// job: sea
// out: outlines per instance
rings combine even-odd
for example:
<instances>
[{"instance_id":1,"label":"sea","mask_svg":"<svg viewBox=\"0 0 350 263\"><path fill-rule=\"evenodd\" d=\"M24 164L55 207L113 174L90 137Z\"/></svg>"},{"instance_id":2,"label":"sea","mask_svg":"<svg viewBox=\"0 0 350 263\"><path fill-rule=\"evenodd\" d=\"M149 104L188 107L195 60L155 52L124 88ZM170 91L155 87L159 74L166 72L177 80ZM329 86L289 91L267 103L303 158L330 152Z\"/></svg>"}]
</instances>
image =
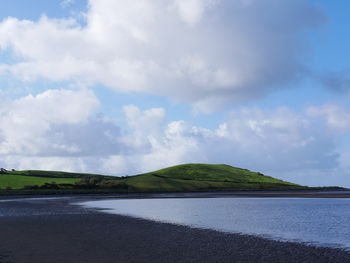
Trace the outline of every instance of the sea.
<instances>
[{"instance_id":1,"label":"sea","mask_svg":"<svg viewBox=\"0 0 350 263\"><path fill-rule=\"evenodd\" d=\"M299 242L307 245L342 248L350 251L350 199L343 198L239 198L225 197L227 198L173 198L151 199L118 199L91 201L79 204L90 208L97 208L104 212L128 216L198 228L210 229L225 232L255 235L274 240Z\"/></svg>"}]
</instances>

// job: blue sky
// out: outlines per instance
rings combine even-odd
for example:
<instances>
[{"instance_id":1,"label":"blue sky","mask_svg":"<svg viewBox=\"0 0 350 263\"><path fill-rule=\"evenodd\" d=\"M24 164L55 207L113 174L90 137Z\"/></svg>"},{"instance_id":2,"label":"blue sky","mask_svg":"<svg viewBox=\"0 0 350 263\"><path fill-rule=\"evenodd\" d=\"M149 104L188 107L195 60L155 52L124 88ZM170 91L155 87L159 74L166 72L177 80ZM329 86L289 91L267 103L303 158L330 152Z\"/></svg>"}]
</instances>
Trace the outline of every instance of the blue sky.
<instances>
[{"instance_id":1,"label":"blue sky","mask_svg":"<svg viewBox=\"0 0 350 263\"><path fill-rule=\"evenodd\" d=\"M42 0L28 1L2 1L0 12L0 95L4 103L0 108L0 120L8 125L0 128L0 166L19 169L53 169L105 173L115 175L133 174L180 163L193 162L224 163L259 171L287 180L307 185L340 185L350 187L350 110L349 106L350 70L350 34L349 1L305 0L261 0L243 1L214 0L120 1L103 0L47 1Z\"/></svg>"}]
</instances>

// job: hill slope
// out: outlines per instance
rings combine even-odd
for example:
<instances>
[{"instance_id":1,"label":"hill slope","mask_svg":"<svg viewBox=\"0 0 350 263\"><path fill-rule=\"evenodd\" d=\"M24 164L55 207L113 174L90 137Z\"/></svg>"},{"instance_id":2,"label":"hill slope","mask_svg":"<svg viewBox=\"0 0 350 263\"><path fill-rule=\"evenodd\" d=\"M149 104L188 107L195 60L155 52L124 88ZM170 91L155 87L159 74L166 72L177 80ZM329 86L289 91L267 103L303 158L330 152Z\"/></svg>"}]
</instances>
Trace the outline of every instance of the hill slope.
<instances>
[{"instance_id":1,"label":"hill slope","mask_svg":"<svg viewBox=\"0 0 350 263\"><path fill-rule=\"evenodd\" d=\"M183 164L140 175L128 177L122 181L130 185L131 185L135 188L145 191L194 191L217 190L264 190L287 189L301 189L305 187L266 176L260 173L252 172L248 170L234 167L222 164Z\"/></svg>"}]
</instances>

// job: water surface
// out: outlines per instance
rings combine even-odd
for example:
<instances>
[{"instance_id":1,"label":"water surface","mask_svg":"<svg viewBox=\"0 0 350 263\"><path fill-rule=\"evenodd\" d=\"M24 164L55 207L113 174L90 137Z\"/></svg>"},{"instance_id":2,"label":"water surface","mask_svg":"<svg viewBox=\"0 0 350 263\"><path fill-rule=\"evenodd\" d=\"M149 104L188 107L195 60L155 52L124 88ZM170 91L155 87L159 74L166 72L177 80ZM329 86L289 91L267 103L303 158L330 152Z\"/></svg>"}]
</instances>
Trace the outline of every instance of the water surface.
<instances>
[{"instance_id":1,"label":"water surface","mask_svg":"<svg viewBox=\"0 0 350 263\"><path fill-rule=\"evenodd\" d=\"M93 201L81 203L85 206L103 209L107 212L147 219L196 227L213 229L228 232L258 235L274 239L303 242L321 246L350 248L350 199L334 198L221 198L170 198L168 199L134 199Z\"/></svg>"}]
</instances>

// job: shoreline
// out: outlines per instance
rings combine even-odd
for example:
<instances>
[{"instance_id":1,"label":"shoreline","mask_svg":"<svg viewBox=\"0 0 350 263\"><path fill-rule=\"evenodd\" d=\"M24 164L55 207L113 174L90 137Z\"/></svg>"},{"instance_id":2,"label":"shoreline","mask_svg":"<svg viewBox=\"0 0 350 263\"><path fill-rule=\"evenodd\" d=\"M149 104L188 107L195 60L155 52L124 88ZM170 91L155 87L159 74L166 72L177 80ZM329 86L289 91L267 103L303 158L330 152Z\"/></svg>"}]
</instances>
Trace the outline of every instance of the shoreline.
<instances>
[{"instance_id":1,"label":"shoreline","mask_svg":"<svg viewBox=\"0 0 350 263\"><path fill-rule=\"evenodd\" d=\"M350 252L338 248L316 247L308 244L271 240L257 236L219 232L214 230L195 228L118 215L107 214L95 209L87 209L73 203L89 200L97 200L93 197L89 198L62 198L54 200L42 199L34 201L23 200L3 202L0 207L0 262L28 263L33 262L76 262L93 263L116 262L345 262L350 261ZM11 209L13 216L1 216L1 211L5 211ZM23 211L29 213L23 215Z\"/></svg>"},{"instance_id":2,"label":"shoreline","mask_svg":"<svg viewBox=\"0 0 350 263\"><path fill-rule=\"evenodd\" d=\"M134 198L140 198L144 199L151 198L209 198L232 197L250 197L273 198L346 198L350 198L350 190L314 191L316 190L295 190L293 191L277 190L275 191L224 191L202 192L143 192L139 193L135 192L125 193L76 193L42 194L38 193L32 194L2 194L0 191L0 200L19 199L44 198L70 197L85 198L121 198L125 199Z\"/></svg>"}]
</instances>

